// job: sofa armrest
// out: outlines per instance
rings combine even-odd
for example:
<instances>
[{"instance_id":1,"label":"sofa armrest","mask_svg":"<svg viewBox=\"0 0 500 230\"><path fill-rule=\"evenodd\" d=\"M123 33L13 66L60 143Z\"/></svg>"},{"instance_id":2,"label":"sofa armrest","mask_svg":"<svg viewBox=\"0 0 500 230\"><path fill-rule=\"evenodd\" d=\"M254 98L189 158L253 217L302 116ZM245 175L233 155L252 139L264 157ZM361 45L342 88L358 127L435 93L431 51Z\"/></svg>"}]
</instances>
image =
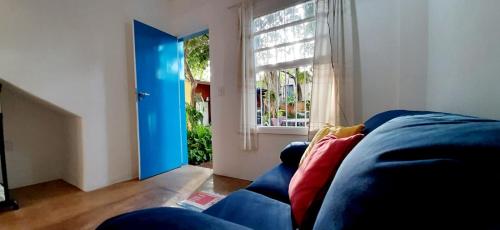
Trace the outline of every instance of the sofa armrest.
<instances>
[{"instance_id":1,"label":"sofa armrest","mask_svg":"<svg viewBox=\"0 0 500 230\"><path fill-rule=\"evenodd\" d=\"M307 148L310 142L292 142L286 146L282 151L280 157L280 158L285 165L290 166L297 168L301 159L303 154Z\"/></svg>"},{"instance_id":2,"label":"sofa armrest","mask_svg":"<svg viewBox=\"0 0 500 230\"><path fill-rule=\"evenodd\" d=\"M233 229L240 230L248 230L249 228L218 218L199 212L178 208L163 207L161 208L154 208L135 211L114 217L107 220L97 227L97 230L106 230L147 229L151 230L160 229L190 229L194 230L209 229L217 229L228 230Z\"/></svg>"}]
</instances>

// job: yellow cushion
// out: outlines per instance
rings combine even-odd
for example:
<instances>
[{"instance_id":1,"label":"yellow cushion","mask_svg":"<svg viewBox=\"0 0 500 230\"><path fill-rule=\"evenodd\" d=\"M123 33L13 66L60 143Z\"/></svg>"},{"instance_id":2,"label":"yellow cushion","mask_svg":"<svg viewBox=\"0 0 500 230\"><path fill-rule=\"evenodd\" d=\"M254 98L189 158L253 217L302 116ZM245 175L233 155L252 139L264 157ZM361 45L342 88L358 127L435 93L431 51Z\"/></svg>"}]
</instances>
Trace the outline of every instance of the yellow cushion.
<instances>
[{"instance_id":1,"label":"yellow cushion","mask_svg":"<svg viewBox=\"0 0 500 230\"><path fill-rule=\"evenodd\" d=\"M362 124L358 124L358 125L347 127L341 127L337 128L333 134L338 138L343 138L353 136L351 135L361 134L364 128L364 125Z\"/></svg>"},{"instance_id":2,"label":"yellow cushion","mask_svg":"<svg viewBox=\"0 0 500 230\"><path fill-rule=\"evenodd\" d=\"M352 126L346 127L339 126L335 126L328 124L327 124L315 134L309 145L302 156L301 160L300 161L299 166L301 165L305 158L309 157L311 150L316 143L324 137L330 134L334 135L338 138L343 138L362 133L362 132L364 128L364 124L360 124Z\"/></svg>"}]
</instances>

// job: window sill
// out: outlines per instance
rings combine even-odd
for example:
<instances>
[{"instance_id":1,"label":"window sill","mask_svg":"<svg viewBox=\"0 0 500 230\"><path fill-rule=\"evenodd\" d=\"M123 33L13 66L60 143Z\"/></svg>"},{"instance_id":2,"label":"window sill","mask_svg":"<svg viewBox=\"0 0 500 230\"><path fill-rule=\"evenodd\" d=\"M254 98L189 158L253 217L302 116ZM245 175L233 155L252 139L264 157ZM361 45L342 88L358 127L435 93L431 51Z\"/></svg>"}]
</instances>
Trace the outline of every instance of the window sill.
<instances>
[{"instance_id":1,"label":"window sill","mask_svg":"<svg viewBox=\"0 0 500 230\"><path fill-rule=\"evenodd\" d=\"M257 128L257 133L262 134L271 134L290 135L296 135L307 136L308 134L308 128L306 127L272 127L264 126L260 126L258 127Z\"/></svg>"}]
</instances>

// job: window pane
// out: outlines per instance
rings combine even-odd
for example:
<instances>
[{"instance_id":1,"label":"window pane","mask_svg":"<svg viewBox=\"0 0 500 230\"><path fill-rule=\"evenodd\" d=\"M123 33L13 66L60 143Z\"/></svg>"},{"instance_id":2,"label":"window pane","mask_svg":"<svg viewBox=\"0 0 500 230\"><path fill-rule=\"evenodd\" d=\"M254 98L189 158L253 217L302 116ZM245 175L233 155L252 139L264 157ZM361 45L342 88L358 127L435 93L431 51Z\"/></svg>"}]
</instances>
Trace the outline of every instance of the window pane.
<instances>
[{"instance_id":1,"label":"window pane","mask_svg":"<svg viewBox=\"0 0 500 230\"><path fill-rule=\"evenodd\" d=\"M273 41L272 37L270 33L265 33L263 34L262 34L255 36L254 41L254 45L255 45L254 49L258 49L272 46L273 45Z\"/></svg>"},{"instance_id":2,"label":"window pane","mask_svg":"<svg viewBox=\"0 0 500 230\"><path fill-rule=\"evenodd\" d=\"M264 34L256 36L254 38L254 49L258 49L264 47Z\"/></svg>"},{"instance_id":3,"label":"window pane","mask_svg":"<svg viewBox=\"0 0 500 230\"><path fill-rule=\"evenodd\" d=\"M312 41L304 43L304 58L312 58L314 55L314 41Z\"/></svg>"},{"instance_id":4,"label":"window pane","mask_svg":"<svg viewBox=\"0 0 500 230\"><path fill-rule=\"evenodd\" d=\"M315 14L315 5L313 1L305 3L304 2L304 6L305 16L306 18L311 17L313 17Z\"/></svg>"},{"instance_id":5,"label":"window pane","mask_svg":"<svg viewBox=\"0 0 500 230\"><path fill-rule=\"evenodd\" d=\"M283 29L279 29L281 30L277 30L275 34L273 35L275 35L274 40L275 38L275 45L277 45L282 44L286 42L286 37L285 30Z\"/></svg>"},{"instance_id":6,"label":"window pane","mask_svg":"<svg viewBox=\"0 0 500 230\"><path fill-rule=\"evenodd\" d=\"M259 72L256 77L257 95L257 121L259 125L266 126L296 126L300 127L307 126L309 117L312 82L312 65L306 65L294 68L263 72Z\"/></svg>"},{"instance_id":7,"label":"window pane","mask_svg":"<svg viewBox=\"0 0 500 230\"><path fill-rule=\"evenodd\" d=\"M290 50L290 54L287 58L287 60L288 62L297 60L305 58L304 57L304 43L300 43L296 44L289 46Z\"/></svg>"},{"instance_id":8,"label":"window pane","mask_svg":"<svg viewBox=\"0 0 500 230\"><path fill-rule=\"evenodd\" d=\"M291 7L284 10L284 17L285 23L289 23L297 20L294 13L295 9L294 7Z\"/></svg>"},{"instance_id":9,"label":"window pane","mask_svg":"<svg viewBox=\"0 0 500 230\"><path fill-rule=\"evenodd\" d=\"M307 2L309 3L305 3L297 5L293 7L288 8L284 10L284 19L285 23L290 23L296 21L305 19L314 16L314 3L312 2Z\"/></svg>"},{"instance_id":10,"label":"window pane","mask_svg":"<svg viewBox=\"0 0 500 230\"><path fill-rule=\"evenodd\" d=\"M255 49L259 49L264 48L275 46L285 43L289 43L311 38L314 38L315 26L315 21L307 22L300 24L286 27L275 31L272 31L255 36L254 41Z\"/></svg>"},{"instance_id":11,"label":"window pane","mask_svg":"<svg viewBox=\"0 0 500 230\"><path fill-rule=\"evenodd\" d=\"M292 26L284 28L285 32L286 40L286 42L294 42L300 40L304 37L302 32L302 34L301 35L300 27L303 27L303 24L299 24L299 25Z\"/></svg>"},{"instance_id":12,"label":"window pane","mask_svg":"<svg viewBox=\"0 0 500 230\"><path fill-rule=\"evenodd\" d=\"M276 49L271 49L269 50L265 50L258 52L255 53L255 65L258 66L268 65L272 65L276 64L276 59L277 61L276 54Z\"/></svg>"},{"instance_id":13,"label":"window pane","mask_svg":"<svg viewBox=\"0 0 500 230\"><path fill-rule=\"evenodd\" d=\"M262 16L254 20L254 32L257 32L279 26L285 24L290 23L308 18L313 17L315 13L315 5L313 1L304 3L278 11L277 12Z\"/></svg>"},{"instance_id":14,"label":"window pane","mask_svg":"<svg viewBox=\"0 0 500 230\"><path fill-rule=\"evenodd\" d=\"M254 19L254 32L268 30L254 37L254 49L259 50L255 52L255 60L256 66L265 66L269 68L277 64L289 63L298 66L290 69L280 69L276 67L272 70L258 72L256 76L257 124L264 126L308 126L313 73L310 59L314 54L315 21L302 22L295 25L289 25L283 28L272 30L275 27L313 17L315 13L315 3L311 1Z\"/></svg>"},{"instance_id":15,"label":"window pane","mask_svg":"<svg viewBox=\"0 0 500 230\"><path fill-rule=\"evenodd\" d=\"M276 64L277 59L276 58L276 49L272 49L268 50L268 56L267 63L268 65L272 65Z\"/></svg>"},{"instance_id":16,"label":"window pane","mask_svg":"<svg viewBox=\"0 0 500 230\"><path fill-rule=\"evenodd\" d=\"M279 62L282 63L280 62L284 62L286 61L288 56L289 56L289 51L288 47L279 47L281 48L277 48L277 57L276 57Z\"/></svg>"},{"instance_id":17,"label":"window pane","mask_svg":"<svg viewBox=\"0 0 500 230\"><path fill-rule=\"evenodd\" d=\"M314 38L315 34L315 21L310 21L312 22L306 22L304 25L304 30L305 28L304 34L304 38Z\"/></svg>"},{"instance_id":18,"label":"window pane","mask_svg":"<svg viewBox=\"0 0 500 230\"><path fill-rule=\"evenodd\" d=\"M273 27L279 26L284 24L284 17L283 12L282 10L274 13L263 16L255 19L254 22L254 31L257 32L264 30L269 29Z\"/></svg>"},{"instance_id":19,"label":"window pane","mask_svg":"<svg viewBox=\"0 0 500 230\"><path fill-rule=\"evenodd\" d=\"M285 23L288 23L300 20L300 16L296 13L297 9L296 7L289 7L291 8L286 8L284 14L285 12ZM300 6L299 4L298 6Z\"/></svg>"},{"instance_id":20,"label":"window pane","mask_svg":"<svg viewBox=\"0 0 500 230\"><path fill-rule=\"evenodd\" d=\"M255 55L255 64L256 66L260 66L263 65L264 59L264 54L265 50L264 52L256 52Z\"/></svg>"},{"instance_id":21,"label":"window pane","mask_svg":"<svg viewBox=\"0 0 500 230\"><path fill-rule=\"evenodd\" d=\"M284 13L282 10L274 13L275 17L273 26L271 27L277 27L275 26L283 25L284 23Z\"/></svg>"},{"instance_id":22,"label":"window pane","mask_svg":"<svg viewBox=\"0 0 500 230\"><path fill-rule=\"evenodd\" d=\"M277 48L274 48L257 52L255 54L255 62L256 66L273 65L281 63L290 62L294 61L308 58L312 58L314 54L314 41L299 43Z\"/></svg>"},{"instance_id":23,"label":"window pane","mask_svg":"<svg viewBox=\"0 0 500 230\"><path fill-rule=\"evenodd\" d=\"M265 16L258 18L254 20L254 28L255 32L257 32L265 29L270 28L270 26L268 22L271 20L268 18L272 16L268 15L266 16Z\"/></svg>"}]
</instances>

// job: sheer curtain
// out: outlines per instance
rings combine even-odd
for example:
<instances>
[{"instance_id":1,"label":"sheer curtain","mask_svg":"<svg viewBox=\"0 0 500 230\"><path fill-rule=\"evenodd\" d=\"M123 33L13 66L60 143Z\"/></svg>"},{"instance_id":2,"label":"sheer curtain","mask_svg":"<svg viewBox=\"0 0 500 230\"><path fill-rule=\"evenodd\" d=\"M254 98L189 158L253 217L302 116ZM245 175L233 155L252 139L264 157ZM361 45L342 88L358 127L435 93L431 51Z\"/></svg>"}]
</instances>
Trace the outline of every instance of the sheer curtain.
<instances>
[{"instance_id":1,"label":"sheer curtain","mask_svg":"<svg viewBox=\"0 0 500 230\"><path fill-rule=\"evenodd\" d=\"M243 0L243 1L239 10L240 21L239 19L240 37L240 53L241 63L240 70L241 76L240 76L241 102L241 119L240 123L241 127L240 133L242 141L242 149L248 151L254 150L257 148L256 127L256 100L255 77L255 71L252 34L253 24L253 1L249 0Z\"/></svg>"},{"instance_id":2,"label":"sheer curtain","mask_svg":"<svg viewBox=\"0 0 500 230\"><path fill-rule=\"evenodd\" d=\"M313 80L311 106L310 129L310 133L313 133L322 127L327 124L336 125L347 125L352 124L354 116L353 67L353 43L352 4L351 0L317 0L315 46L315 50L313 64Z\"/></svg>"}]
</instances>

